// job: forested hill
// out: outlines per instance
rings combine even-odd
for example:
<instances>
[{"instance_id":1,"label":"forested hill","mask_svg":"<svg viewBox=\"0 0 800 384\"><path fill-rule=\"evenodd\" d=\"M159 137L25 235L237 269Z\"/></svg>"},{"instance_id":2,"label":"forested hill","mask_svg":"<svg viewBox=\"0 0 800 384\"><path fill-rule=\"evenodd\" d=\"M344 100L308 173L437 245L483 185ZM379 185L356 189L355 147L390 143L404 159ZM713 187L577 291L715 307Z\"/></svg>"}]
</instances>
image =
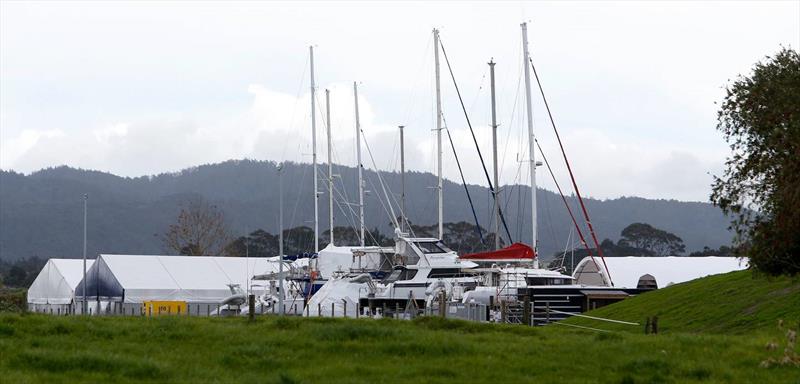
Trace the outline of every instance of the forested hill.
<instances>
[{"instance_id":1,"label":"forested hill","mask_svg":"<svg viewBox=\"0 0 800 384\"><path fill-rule=\"evenodd\" d=\"M75 258L82 254L83 193L89 193L89 255L104 253L152 254L165 252L160 236L174 220L182 205L191 199L202 198L221 208L236 236L261 228L276 234L278 225L278 171L275 163L245 160L233 161L196 167L173 173L147 177L125 178L106 173L63 167L45 169L29 175L0 170L0 259L7 261L30 256ZM717 208L705 203L623 197L611 200L588 199L586 203L599 237L616 240L624 227L633 222L644 222L676 234L685 240L687 251L729 244L732 236L727 229L727 220ZM285 228L312 224L313 216L311 165L290 163L285 166L283 175ZM538 190L540 253L546 258L565 247L571 226L568 215L559 197L550 191ZM436 221L435 176L429 173L412 172L406 175L407 216L416 224L431 224ZM529 187L504 187L504 211L514 241L529 241ZM343 202L356 202L356 169L337 165L335 172L337 182L335 222L338 227L353 224L352 215L342 214L356 208ZM365 200L367 225L390 234L388 209L376 198L383 195L375 173L367 170L365 183L369 192ZM445 202L444 213L446 222L474 221L462 185L446 181L444 187ZM486 187L469 185L481 227L490 228L491 199ZM382 173L387 185L393 191L400 191L400 176L395 173ZM327 194L320 197L320 229L327 229ZM328 191L322 183L319 190Z\"/></svg>"}]
</instances>

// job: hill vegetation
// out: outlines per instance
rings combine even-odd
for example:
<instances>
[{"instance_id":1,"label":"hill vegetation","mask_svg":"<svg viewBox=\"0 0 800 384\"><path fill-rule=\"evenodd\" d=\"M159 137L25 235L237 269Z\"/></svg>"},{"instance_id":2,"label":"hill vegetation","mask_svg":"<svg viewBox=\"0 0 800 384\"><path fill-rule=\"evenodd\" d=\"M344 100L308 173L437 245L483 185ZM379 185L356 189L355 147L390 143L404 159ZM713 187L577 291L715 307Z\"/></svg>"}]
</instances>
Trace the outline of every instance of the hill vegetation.
<instances>
[{"instance_id":1,"label":"hill vegetation","mask_svg":"<svg viewBox=\"0 0 800 384\"><path fill-rule=\"evenodd\" d=\"M278 196L276 163L242 160L197 167L179 172L146 177L125 178L106 173L62 167L42 170L29 175L0 170L0 259L6 261L28 257L79 257L82 252L82 195L88 192L89 254L108 253L156 254L166 252L161 237L179 214L181 205L192 199L202 199L220 208L235 236L242 236L260 229L277 234ZM675 234L683 239L688 251L731 244L727 221L719 209L709 204L625 197L611 200L585 199L599 238L616 239L623 228L633 222L642 222ZM284 168L284 200L285 228L308 226L313 218L311 199L311 167L306 164L287 164ZM558 196L550 191L537 190L540 216L540 254L547 257L563 249L572 225ZM436 184L435 177L428 173L412 172L406 175L407 216L415 225L430 225L436 221L435 198L431 186ZM506 186L504 192L506 218L514 241L529 241L530 226L527 207L529 188L522 186ZM385 234L390 234L389 219L377 197L380 188L374 172L366 171L366 188L374 192L367 195L365 216L368 228L376 228ZM474 222L462 186L448 181L444 184L445 204L445 222ZM492 206L488 190L482 186L469 185L481 227L491 228L489 219ZM351 201L356 193L356 169L337 165L335 172L343 183L336 188ZM352 221L341 212L350 212L346 204L337 205L336 226L349 227ZM391 172L382 174L391 190L400 190L400 176ZM327 223L327 209L320 209L320 222Z\"/></svg>"}]
</instances>

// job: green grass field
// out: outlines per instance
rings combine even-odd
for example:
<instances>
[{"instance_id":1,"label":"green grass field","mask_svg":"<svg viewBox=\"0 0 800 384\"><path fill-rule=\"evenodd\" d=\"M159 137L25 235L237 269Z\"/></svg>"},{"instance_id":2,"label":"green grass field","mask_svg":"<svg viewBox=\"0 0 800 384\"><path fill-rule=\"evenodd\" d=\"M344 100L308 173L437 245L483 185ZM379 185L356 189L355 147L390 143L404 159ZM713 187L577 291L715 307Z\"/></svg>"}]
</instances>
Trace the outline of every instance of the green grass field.
<instances>
[{"instance_id":1,"label":"green grass field","mask_svg":"<svg viewBox=\"0 0 800 384\"><path fill-rule=\"evenodd\" d=\"M586 314L600 317L633 321L643 323L648 316L659 316L659 329L664 332L735 334L748 334L773 331L779 318L796 327L800 322L800 278L791 279L787 277L773 278L755 276L749 271L740 271L711 276L653 291ZM631 330L628 326L597 322L597 321L572 318L567 323L591 326L601 326L606 329L619 330Z\"/></svg>"},{"instance_id":2,"label":"green grass field","mask_svg":"<svg viewBox=\"0 0 800 384\"><path fill-rule=\"evenodd\" d=\"M262 317L249 324L245 318L200 318L52 317L40 315L0 314L0 383L46 382L50 383L97 382L131 383L154 382L318 383L467 382L515 383L522 382L553 383L800 383L800 367L775 365L765 369L759 366L763 360L783 354L783 348L770 352L764 346L785 336L771 323L784 314L797 314L796 293L757 308L745 324L732 320L720 326L715 318L688 320L686 314L707 314L693 310L673 318L670 309L658 304L651 308L648 300L667 300L670 289L682 294L684 287L680 285L641 296L626 303L603 309L632 321L660 307L665 333L645 336L640 328L604 333L555 326L532 328L523 326L482 324L426 318L409 321L388 320ZM786 288L797 286L789 281L754 283ZM764 289L765 298L776 296L773 289ZM702 286L693 288L697 295L706 294ZM751 308L744 302L737 307ZM708 279L712 284L718 277Z\"/></svg>"}]
</instances>

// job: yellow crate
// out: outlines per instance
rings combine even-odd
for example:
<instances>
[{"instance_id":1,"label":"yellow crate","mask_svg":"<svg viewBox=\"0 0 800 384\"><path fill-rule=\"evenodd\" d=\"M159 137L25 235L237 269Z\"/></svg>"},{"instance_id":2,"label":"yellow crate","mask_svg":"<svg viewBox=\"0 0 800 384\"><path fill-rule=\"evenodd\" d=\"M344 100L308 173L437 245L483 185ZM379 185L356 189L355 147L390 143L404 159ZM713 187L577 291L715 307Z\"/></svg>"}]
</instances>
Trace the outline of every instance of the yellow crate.
<instances>
[{"instance_id":1,"label":"yellow crate","mask_svg":"<svg viewBox=\"0 0 800 384\"><path fill-rule=\"evenodd\" d=\"M146 316L155 316L178 315L188 315L187 304L185 301L145 301L142 305L142 313Z\"/></svg>"}]
</instances>

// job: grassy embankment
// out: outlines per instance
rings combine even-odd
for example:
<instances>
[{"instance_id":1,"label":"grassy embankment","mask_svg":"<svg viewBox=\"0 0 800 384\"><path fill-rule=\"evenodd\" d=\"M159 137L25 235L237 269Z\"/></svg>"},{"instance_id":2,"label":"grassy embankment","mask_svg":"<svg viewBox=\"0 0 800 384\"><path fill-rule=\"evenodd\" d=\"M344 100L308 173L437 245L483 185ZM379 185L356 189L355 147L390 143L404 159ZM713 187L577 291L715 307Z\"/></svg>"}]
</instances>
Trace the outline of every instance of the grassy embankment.
<instances>
[{"instance_id":1,"label":"grassy embankment","mask_svg":"<svg viewBox=\"0 0 800 384\"><path fill-rule=\"evenodd\" d=\"M589 315L614 319L624 319L644 323L648 316L658 316L660 332L664 333L679 332L685 333L746 334L769 332L776 328L778 320L783 319L786 323L796 327L800 321L800 279L792 279L787 277L771 278L756 276L750 271L741 271L711 276L675 285L625 300L619 303L592 311ZM628 326L603 323L591 320L572 318L567 323L593 326L602 324L603 329L620 330L630 330Z\"/></svg>"},{"instance_id":2,"label":"grassy embankment","mask_svg":"<svg viewBox=\"0 0 800 384\"><path fill-rule=\"evenodd\" d=\"M785 314L797 318L797 283L779 280L755 284L764 289L739 292L736 287L726 286L732 296L728 298L747 317L745 322L731 320L722 324L715 318L690 320L686 316L705 315L709 312L680 307L682 315L673 317L668 306L647 304L649 300L681 301L682 284L635 298L637 308L612 313L625 320L639 320L646 315L660 315L664 334L644 335L639 327L628 332L598 333L556 326L536 328L506 325L481 324L425 318L412 321L279 318L266 317L249 324L244 318L86 318L12 314L0 315L0 378L9 383L42 382L304 382L308 383L327 382L535 382L682 383L719 382L800 383L800 368L787 366L759 367L760 362L780 352L766 350L764 345L781 335L772 323ZM701 284L693 288L696 296L714 294ZM742 294L763 303L754 308ZM787 288L792 292L773 301ZM674 300L668 297L670 291L677 292ZM713 285L718 277L711 277L709 285ZM741 277L732 275L730 284Z\"/></svg>"}]
</instances>

